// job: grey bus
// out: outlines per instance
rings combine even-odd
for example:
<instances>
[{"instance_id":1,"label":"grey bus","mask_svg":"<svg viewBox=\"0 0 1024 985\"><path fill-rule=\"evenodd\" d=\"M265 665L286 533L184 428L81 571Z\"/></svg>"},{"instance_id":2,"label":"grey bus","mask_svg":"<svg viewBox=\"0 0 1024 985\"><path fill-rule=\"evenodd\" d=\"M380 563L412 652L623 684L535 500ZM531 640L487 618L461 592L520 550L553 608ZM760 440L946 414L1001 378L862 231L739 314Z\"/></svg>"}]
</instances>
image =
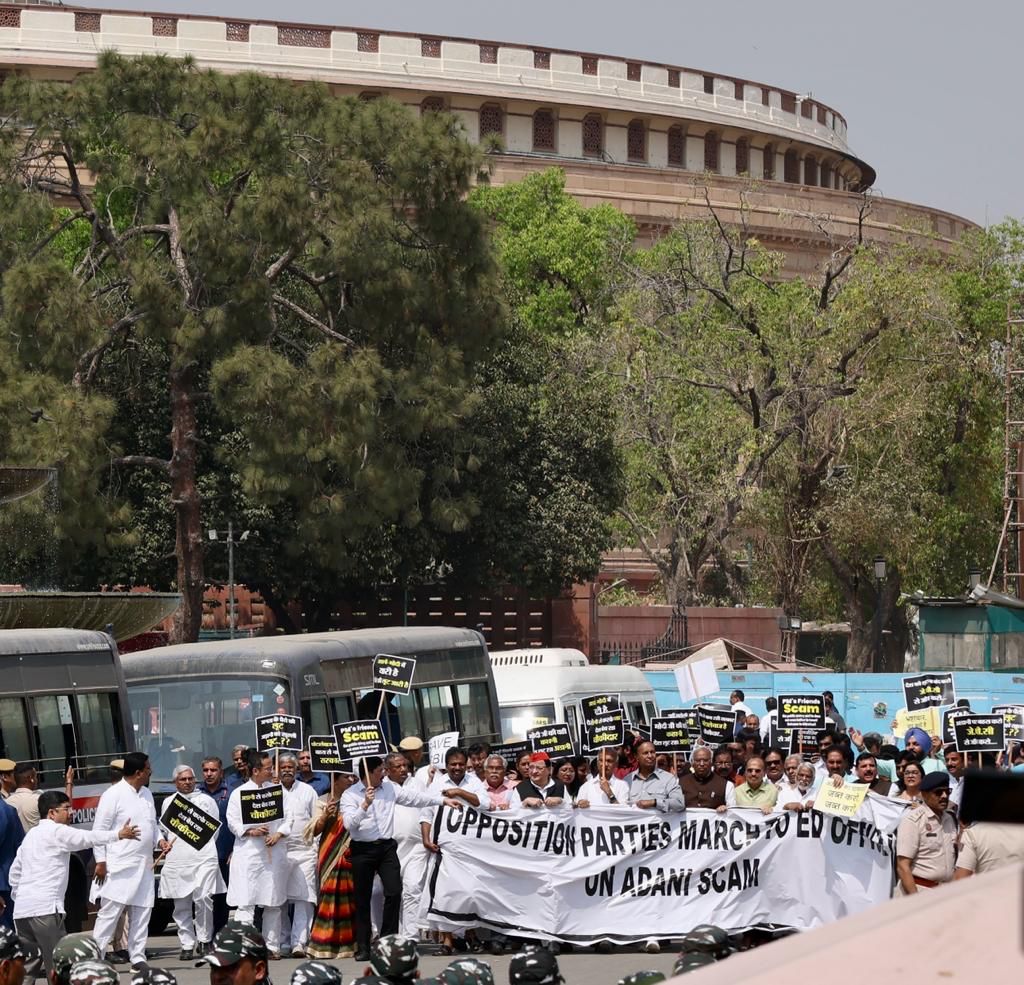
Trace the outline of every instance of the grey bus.
<instances>
[{"instance_id":1,"label":"grey bus","mask_svg":"<svg viewBox=\"0 0 1024 985\"><path fill-rule=\"evenodd\" d=\"M254 719L270 713L301 715L307 734L330 734L332 724L377 717L379 692L370 691L372 659L379 652L418 658L410 695L388 698L381 719L390 742L396 745L402 735L428 736L458 730L463 742L498 741L498 708L490 662L482 635L473 630L438 627L390 627L374 629L225 640L168 646L122 656L136 747L151 757L154 791L168 790L172 769L180 762L199 770L203 756L218 755L229 766L232 747L255 742Z\"/></svg>"}]
</instances>

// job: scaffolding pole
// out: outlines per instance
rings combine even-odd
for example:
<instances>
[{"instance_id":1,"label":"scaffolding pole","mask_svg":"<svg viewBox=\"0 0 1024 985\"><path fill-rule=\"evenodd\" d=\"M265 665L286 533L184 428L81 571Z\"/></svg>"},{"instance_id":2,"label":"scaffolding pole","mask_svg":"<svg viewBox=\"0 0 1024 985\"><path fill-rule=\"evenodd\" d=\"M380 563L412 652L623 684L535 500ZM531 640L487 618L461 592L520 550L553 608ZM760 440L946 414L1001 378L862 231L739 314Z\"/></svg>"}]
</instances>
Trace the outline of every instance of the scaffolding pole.
<instances>
[{"instance_id":1,"label":"scaffolding pole","mask_svg":"<svg viewBox=\"0 0 1024 985\"><path fill-rule=\"evenodd\" d=\"M1009 305L1007 315L1005 352L1004 433L1004 482L1003 497L1004 517L999 544L991 575L994 575L997 563L1001 566L1003 593L1024 597L1024 350L1024 341L1021 337L1024 324L1024 313L1019 306Z\"/></svg>"}]
</instances>

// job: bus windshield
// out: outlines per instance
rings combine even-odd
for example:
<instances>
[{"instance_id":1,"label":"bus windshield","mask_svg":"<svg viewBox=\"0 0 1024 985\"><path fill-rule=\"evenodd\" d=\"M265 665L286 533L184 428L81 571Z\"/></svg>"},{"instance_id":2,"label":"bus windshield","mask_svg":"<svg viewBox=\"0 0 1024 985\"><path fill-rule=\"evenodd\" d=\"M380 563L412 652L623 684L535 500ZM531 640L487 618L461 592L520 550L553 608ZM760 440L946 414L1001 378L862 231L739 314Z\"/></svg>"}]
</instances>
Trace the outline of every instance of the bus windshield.
<instances>
[{"instance_id":1,"label":"bus windshield","mask_svg":"<svg viewBox=\"0 0 1024 985\"><path fill-rule=\"evenodd\" d=\"M528 705L504 706L499 708L501 727L502 741L514 740L519 741L526 739L527 730L537 727L551 724L556 721L555 708L554 703L536 703Z\"/></svg>"},{"instance_id":2,"label":"bus windshield","mask_svg":"<svg viewBox=\"0 0 1024 985\"><path fill-rule=\"evenodd\" d=\"M231 749L238 744L252 745L255 741L254 718L290 708L289 681L280 677L218 677L205 675L176 681L136 683L129 686L128 694L137 750L149 754L154 781L170 781L174 767L180 764L192 766L198 777L203 756L220 756L226 769L231 767Z\"/></svg>"}]
</instances>

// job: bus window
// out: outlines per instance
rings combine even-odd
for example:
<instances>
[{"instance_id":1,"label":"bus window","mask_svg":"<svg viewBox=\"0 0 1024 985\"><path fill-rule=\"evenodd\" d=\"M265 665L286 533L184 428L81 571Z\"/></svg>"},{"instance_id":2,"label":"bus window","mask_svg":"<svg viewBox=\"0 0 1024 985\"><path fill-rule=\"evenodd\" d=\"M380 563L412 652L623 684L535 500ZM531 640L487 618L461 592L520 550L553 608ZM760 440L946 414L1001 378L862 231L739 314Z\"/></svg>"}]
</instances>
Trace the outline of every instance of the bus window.
<instances>
[{"instance_id":1,"label":"bus window","mask_svg":"<svg viewBox=\"0 0 1024 985\"><path fill-rule=\"evenodd\" d=\"M536 727L555 723L555 707L553 703L538 703L531 705L508 706L499 708L502 741L520 741L525 740L527 730Z\"/></svg>"},{"instance_id":2,"label":"bus window","mask_svg":"<svg viewBox=\"0 0 1024 985\"><path fill-rule=\"evenodd\" d=\"M340 724L355 720L353 709L352 699L346 695L330 697L334 722Z\"/></svg>"},{"instance_id":3,"label":"bus window","mask_svg":"<svg viewBox=\"0 0 1024 985\"><path fill-rule=\"evenodd\" d=\"M641 702L627 702L627 718L635 724L641 725L645 725L647 721L643 703Z\"/></svg>"},{"instance_id":4,"label":"bus window","mask_svg":"<svg viewBox=\"0 0 1024 985\"><path fill-rule=\"evenodd\" d=\"M302 701L300 713L304 723L306 735L331 735L332 731L328 715L326 699L322 698L316 698Z\"/></svg>"},{"instance_id":5,"label":"bus window","mask_svg":"<svg viewBox=\"0 0 1024 985\"><path fill-rule=\"evenodd\" d=\"M456 685L456 691L461 729L461 737L464 742L470 738L489 737L494 735L490 712L490 705L487 684L480 682Z\"/></svg>"},{"instance_id":6,"label":"bus window","mask_svg":"<svg viewBox=\"0 0 1024 985\"><path fill-rule=\"evenodd\" d=\"M4 697L0 699L0 758L7 758L17 762L27 761L31 759L28 730L22 698Z\"/></svg>"},{"instance_id":7,"label":"bus window","mask_svg":"<svg viewBox=\"0 0 1024 985\"><path fill-rule=\"evenodd\" d=\"M576 705L566 705L564 709L565 722L569 727L571 736L578 744L578 748L582 746L582 736L580 735L576 709Z\"/></svg>"},{"instance_id":8,"label":"bus window","mask_svg":"<svg viewBox=\"0 0 1024 985\"><path fill-rule=\"evenodd\" d=\"M87 693L75 695L78 722L77 743L77 779L81 782L102 782L109 777L108 757L111 750L122 752L125 747L125 739L122 732L117 696L111 693Z\"/></svg>"},{"instance_id":9,"label":"bus window","mask_svg":"<svg viewBox=\"0 0 1024 985\"><path fill-rule=\"evenodd\" d=\"M396 703L397 707L400 733L400 738L408 736L416 736L423 737L414 694L399 698Z\"/></svg>"},{"instance_id":10,"label":"bus window","mask_svg":"<svg viewBox=\"0 0 1024 985\"><path fill-rule=\"evenodd\" d=\"M40 786L56 784L58 776L62 775L74 749L74 735L72 722L70 698L66 695L47 695L31 698L41 771L48 775L40 778Z\"/></svg>"},{"instance_id":11,"label":"bus window","mask_svg":"<svg viewBox=\"0 0 1024 985\"><path fill-rule=\"evenodd\" d=\"M457 730L454 704L452 700L451 689L448 685L440 687L424 687L416 689L422 712L425 733L422 737L425 741L430 737L444 733Z\"/></svg>"},{"instance_id":12,"label":"bus window","mask_svg":"<svg viewBox=\"0 0 1024 985\"><path fill-rule=\"evenodd\" d=\"M650 701L646 701L645 706L647 713L647 717L646 721L650 721L658 715L657 709L654 703Z\"/></svg>"}]
</instances>

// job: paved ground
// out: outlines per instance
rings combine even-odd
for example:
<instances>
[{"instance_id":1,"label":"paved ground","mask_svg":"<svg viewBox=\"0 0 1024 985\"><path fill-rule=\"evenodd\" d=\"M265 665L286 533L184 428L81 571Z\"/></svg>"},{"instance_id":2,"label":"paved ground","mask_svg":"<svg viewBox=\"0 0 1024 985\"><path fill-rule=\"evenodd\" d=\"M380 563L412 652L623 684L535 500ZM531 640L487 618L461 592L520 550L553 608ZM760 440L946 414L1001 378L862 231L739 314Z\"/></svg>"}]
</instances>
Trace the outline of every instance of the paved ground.
<instances>
[{"instance_id":1,"label":"paved ground","mask_svg":"<svg viewBox=\"0 0 1024 985\"><path fill-rule=\"evenodd\" d=\"M666 949L661 954L651 955L638 950L630 951L620 950L608 955L596 954L589 950L577 953L564 953L559 956L559 964L567 985L614 985L624 975L640 970L653 969L660 970L670 977L676 953ZM208 971L180 961L176 939L171 936L150 938L148 950L150 954L150 965L170 969L177 978L179 985L207 985L209 977ZM482 953L481 958L489 962L494 970L496 985L507 985L510 955L494 956ZM287 985L291 972L301 962L287 959L271 963L271 974L275 985ZM434 976L453 959L424 955L421 959L420 966L423 977ZM339 965L347 983L363 973L364 967L348 957L332 963ZM128 966L118 965L123 973Z\"/></svg>"}]
</instances>

